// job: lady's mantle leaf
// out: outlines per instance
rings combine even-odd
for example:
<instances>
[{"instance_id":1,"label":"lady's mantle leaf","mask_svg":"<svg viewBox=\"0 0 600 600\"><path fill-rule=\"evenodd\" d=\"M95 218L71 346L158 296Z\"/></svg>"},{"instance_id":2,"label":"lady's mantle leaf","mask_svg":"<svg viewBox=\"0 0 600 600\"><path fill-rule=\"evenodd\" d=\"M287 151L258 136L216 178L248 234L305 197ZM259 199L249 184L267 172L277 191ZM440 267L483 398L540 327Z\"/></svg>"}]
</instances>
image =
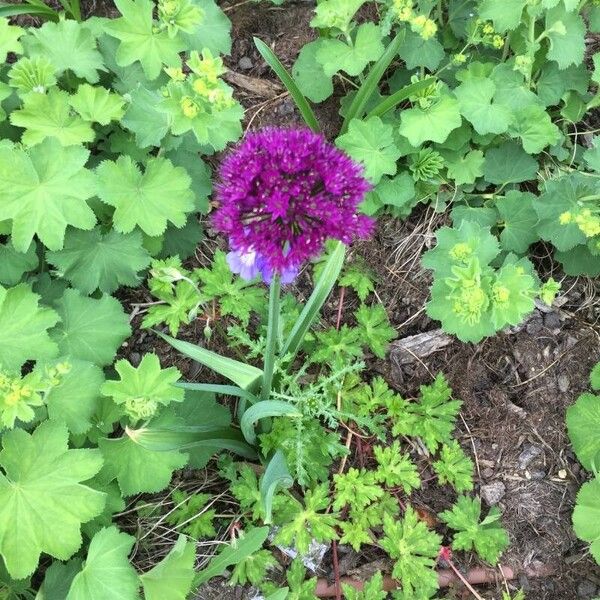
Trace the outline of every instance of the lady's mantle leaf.
<instances>
[{"instance_id":1,"label":"lady's mantle leaf","mask_svg":"<svg viewBox=\"0 0 600 600\"><path fill-rule=\"evenodd\" d=\"M195 558L195 543L187 540L186 536L181 535L167 556L150 570L140 576L146 600L185 600L190 592L195 574L194 568Z\"/></svg>"},{"instance_id":2,"label":"lady's mantle leaf","mask_svg":"<svg viewBox=\"0 0 600 600\"><path fill-rule=\"evenodd\" d=\"M37 566L40 554L44 552L61 560L67 560L76 552L82 543L80 525L100 514L104 506L105 498L103 494L80 483L93 477L100 470L102 463L101 454L96 450L82 449L68 450L68 432L65 426L51 421L45 421L31 435L20 428L4 433L0 463L7 475L0 474L0 552L11 577L21 579L31 574Z\"/></svg>"},{"instance_id":3,"label":"lady's mantle leaf","mask_svg":"<svg viewBox=\"0 0 600 600\"><path fill-rule=\"evenodd\" d=\"M96 83L99 78L97 70L105 71L101 54L97 49L95 39L89 28L74 20L62 20L57 23L48 22L39 28L28 28L31 35L24 39L25 45L30 57L43 56L49 59L59 73L69 70L92 83Z\"/></svg>"},{"instance_id":4,"label":"lady's mantle leaf","mask_svg":"<svg viewBox=\"0 0 600 600\"><path fill-rule=\"evenodd\" d=\"M12 243L19 252L26 252L36 233L46 247L52 250L62 249L65 230L68 224L80 229L92 229L96 221L94 213L85 201L95 193L95 176L84 167L90 153L81 146L63 147L57 139L49 138L27 151L7 144L0 145L0 220L12 219Z\"/></svg>"},{"instance_id":5,"label":"lady's mantle leaf","mask_svg":"<svg viewBox=\"0 0 600 600\"><path fill-rule=\"evenodd\" d=\"M56 137L63 146L70 146L93 141L95 134L90 124L77 115L70 114L69 93L52 88L47 94L31 93L25 97L23 108L13 111L10 115L10 122L14 125L27 129L22 136L23 145L34 146L49 137Z\"/></svg>"},{"instance_id":6,"label":"lady's mantle leaf","mask_svg":"<svg viewBox=\"0 0 600 600\"><path fill-rule=\"evenodd\" d=\"M191 180L184 168L174 166L169 159L153 158L149 160L143 173L138 165L128 156L121 156L114 162L105 160L97 169L99 188L99 195L102 201L116 208L113 218L115 230L124 233L129 233L138 225L148 236L158 236L164 232L169 221L179 228L186 224L186 213L194 209L194 195L190 188Z\"/></svg>"},{"instance_id":7,"label":"lady's mantle leaf","mask_svg":"<svg viewBox=\"0 0 600 600\"><path fill-rule=\"evenodd\" d=\"M52 331L52 338L58 344L61 355L66 355L103 366L111 364L118 348L131 332L127 317L120 304L115 298L106 295L99 299L83 297L76 290L68 289L56 304L56 308L61 318L61 323Z\"/></svg>"},{"instance_id":8,"label":"lady's mantle leaf","mask_svg":"<svg viewBox=\"0 0 600 600\"><path fill-rule=\"evenodd\" d=\"M47 252L46 257L48 262L56 267L60 275L69 281L84 294L91 294L98 289L105 293L112 293L121 285L134 286L141 280L137 273L150 265L150 256L142 245L142 235L138 230L124 235L113 230L103 235L99 227L91 231L69 230L66 235L64 249L54 252Z\"/></svg>"},{"instance_id":9,"label":"lady's mantle leaf","mask_svg":"<svg viewBox=\"0 0 600 600\"><path fill-rule=\"evenodd\" d=\"M578 493L577 500L573 515L573 524L576 535L581 539L591 544L590 549L591 553L597 562L600 563L600 478L597 478L584 484Z\"/></svg>"},{"instance_id":10,"label":"lady's mantle leaf","mask_svg":"<svg viewBox=\"0 0 600 600\"><path fill-rule=\"evenodd\" d=\"M170 38L166 30L159 31L155 26L152 16L155 4L149 0L114 0L116 5L122 16L105 24L104 28L108 34L121 40L116 53L116 61L119 66L124 67L139 61L148 79L152 80L157 78L160 74L164 64L171 66L178 66L180 62L179 52L185 49L185 45L178 36Z\"/></svg>"},{"instance_id":11,"label":"lady's mantle leaf","mask_svg":"<svg viewBox=\"0 0 600 600\"><path fill-rule=\"evenodd\" d=\"M88 84L83 84L78 87L77 91L69 100L70 104L84 120L99 123L102 125L108 125L111 120L119 120L123 115L124 100L117 94L110 92L106 88L99 86L92 86Z\"/></svg>"},{"instance_id":12,"label":"lady's mantle leaf","mask_svg":"<svg viewBox=\"0 0 600 600\"><path fill-rule=\"evenodd\" d=\"M59 319L56 312L48 308L38 306L39 296L31 291L31 287L26 284L21 284L15 287L7 289L0 286L0 368L10 371L18 371L27 360L52 358L58 351L57 346L49 337L47 330L55 325Z\"/></svg>"},{"instance_id":13,"label":"lady's mantle leaf","mask_svg":"<svg viewBox=\"0 0 600 600\"><path fill-rule=\"evenodd\" d=\"M589 393L581 394L575 404L567 409L567 424L569 436L578 459L587 470L595 469L600 470L600 397Z\"/></svg>"},{"instance_id":14,"label":"lady's mantle leaf","mask_svg":"<svg viewBox=\"0 0 600 600\"><path fill-rule=\"evenodd\" d=\"M86 560L81 570L74 578L66 600L135 600L139 598L138 594L139 580L136 572L129 562L128 557L136 538L119 531L115 526L101 529L93 538L90 544Z\"/></svg>"},{"instance_id":15,"label":"lady's mantle leaf","mask_svg":"<svg viewBox=\"0 0 600 600\"><path fill-rule=\"evenodd\" d=\"M484 135L490 133L500 134L506 132L512 119L511 111L507 106L493 101L496 86L492 80L477 77L464 81L454 90L460 104L460 112L466 119L472 123L475 130L480 134Z\"/></svg>"},{"instance_id":16,"label":"lady's mantle leaf","mask_svg":"<svg viewBox=\"0 0 600 600\"><path fill-rule=\"evenodd\" d=\"M402 111L399 133L408 139L412 146L419 147L424 141L444 142L452 131L460 126L462 121L459 109L459 102L454 98L448 95L444 95L429 107L424 109L418 106Z\"/></svg>"},{"instance_id":17,"label":"lady's mantle leaf","mask_svg":"<svg viewBox=\"0 0 600 600\"><path fill-rule=\"evenodd\" d=\"M394 143L393 138L393 126L383 123L379 117L372 117L365 121L354 118L349 125L348 132L337 138L336 145L347 152L354 159L364 164L365 168L365 175L372 183L376 184L384 174L394 175L397 169L396 162L400 157L401 153Z\"/></svg>"},{"instance_id":18,"label":"lady's mantle leaf","mask_svg":"<svg viewBox=\"0 0 600 600\"><path fill-rule=\"evenodd\" d=\"M188 455L175 451L164 451L158 452L145 449L127 436L116 439L100 439L98 444L105 460L105 472L109 478L116 478L123 495L128 496L139 493L152 493L160 491L168 486L174 471L184 467L188 460Z\"/></svg>"}]
</instances>

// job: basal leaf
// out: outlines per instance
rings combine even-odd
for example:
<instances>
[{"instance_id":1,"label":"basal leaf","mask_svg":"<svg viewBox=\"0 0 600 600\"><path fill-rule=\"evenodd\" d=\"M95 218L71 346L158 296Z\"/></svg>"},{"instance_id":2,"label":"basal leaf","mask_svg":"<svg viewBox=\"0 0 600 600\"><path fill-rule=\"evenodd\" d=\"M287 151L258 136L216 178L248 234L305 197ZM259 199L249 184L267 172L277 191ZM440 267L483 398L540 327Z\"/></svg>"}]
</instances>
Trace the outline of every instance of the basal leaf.
<instances>
[{"instance_id":1,"label":"basal leaf","mask_svg":"<svg viewBox=\"0 0 600 600\"><path fill-rule=\"evenodd\" d=\"M227 16L221 9L214 0L192 0L193 4L199 7L203 14L203 20L195 29L193 33L181 33L180 36L184 41L187 48L195 48L200 49L207 48L214 54L230 54L231 50L231 36L230 34L232 26L231 22Z\"/></svg>"},{"instance_id":2,"label":"basal leaf","mask_svg":"<svg viewBox=\"0 0 600 600\"><path fill-rule=\"evenodd\" d=\"M104 506L105 499L103 494L80 483L93 477L99 471L103 460L97 450L68 450L68 433L65 426L51 421L43 422L31 435L20 428L4 433L0 462L6 474L0 474L0 552L10 575L16 579L21 579L33 573L43 552L61 560L68 560L79 548L82 542L80 526L100 513Z\"/></svg>"},{"instance_id":3,"label":"basal leaf","mask_svg":"<svg viewBox=\"0 0 600 600\"><path fill-rule=\"evenodd\" d=\"M493 101L496 86L491 79L473 78L461 83L454 91L460 105L460 112L473 126L478 133L484 135L490 133L499 134L507 131L512 118L512 114L508 107Z\"/></svg>"},{"instance_id":4,"label":"basal leaf","mask_svg":"<svg viewBox=\"0 0 600 600\"><path fill-rule=\"evenodd\" d=\"M10 122L14 125L25 129L21 141L28 146L34 146L49 137L54 137L64 146L71 146L93 141L95 134L90 124L77 115L71 114L68 93L54 88L46 94L32 92L25 97L23 107L10 113Z\"/></svg>"},{"instance_id":5,"label":"basal leaf","mask_svg":"<svg viewBox=\"0 0 600 600\"><path fill-rule=\"evenodd\" d=\"M25 41L29 57L40 56L47 57L60 73L70 70L78 77L85 79L92 83L96 83L99 79L98 71L105 71L102 57L96 46L96 41L90 29L83 24L71 19L65 19L58 22L47 22L39 28L29 28L30 35Z\"/></svg>"},{"instance_id":6,"label":"basal leaf","mask_svg":"<svg viewBox=\"0 0 600 600\"><path fill-rule=\"evenodd\" d=\"M567 425L569 436L578 459L586 469L590 471L594 468L600 471L600 397L589 393L584 393L578 397L576 403L567 409Z\"/></svg>"},{"instance_id":7,"label":"basal leaf","mask_svg":"<svg viewBox=\"0 0 600 600\"><path fill-rule=\"evenodd\" d=\"M151 258L142 245L142 235L138 230L125 234L112 230L104 235L98 227L90 231L70 229L66 233L64 249L46 254L47 261L57 269L57 274L71 282L73 286L85 294L91 294L98 289L105 293L112 293L120 286L135 286L140 280L139 272L149 266Z\"/></svg>"},{"instance_id":8,"label":"basal leaf","mask_svg":"<svg viewBox=\"0 0 600 600\"><path fill-rule=\"evenodd\" d=\"M0 18L0 63L5 63L8 53L12 52L16 54L21 54L23 50L22 43L18 40L26 32L23 28L10 24L9 20L5 18Z\"/></svg>"},{"instance_id":9,"label":"basal leaf","mask_svg":"<svg viewBox=\"0 0 600 600\"><path fill-rule=\"evenodd\" d=\"M530 193L511 190L502 198L498 199L496 206L504 223L500 236L502 247L507 250L521 254L526 252L530 244L538 240L536 228L539 218L533 206L534 195Z\"/></svg>"},{"instance_id":10,"label":"basal leaf","mask_svg":"<svg viewBox=\"0 0 600 600\"><path fill-rule=\"evenodd\" d=\"M77 92L69 98L69 103L84 120L92 122L96 122L102 125L107 125L114 120L120 120L123 115L124 100L119 95L112 92L101 86L94 86L87 84L82 84L77 88Z\"/></svg>"},{"instance_id":11,"label":"basal leaf","mask_svg":"<svg viewBox=\"0 0 600 600\"><path fill-rule=\"evenodd\" d=\"M58 351L57 345L49 337L48 330L56 324L59 319L58 315L53 309L38 306L40 297L31 291L31 286L23 283L15 287L6 289L0 286L0 367L9 371L18 371L27 360L40 360L50 358L57 355Z\"/></svg>"},{"instance_id":12,"label":"basal leaf","mask_svg":"<svg viewBox=\"0 0 600 600\"><path fill-rule=\"evenodd\" d=\"M164 65L173 66L180 66L180 60L179 53L185 49L186 45L178 36L170 37L166 30L159 30L153 19L153 12L155 5L151 0L115 0L115 4L122 16L106 23L104 29L110 35L121 40L116 53L116 61L119 66L125 67L139 61L147 78L151 80L155 79L159 76Z\"/></svg>"},{"instance_id":13,"label":"basal leaf","mask_svg":"<svg viewBox=\"0 0 600 600\"><path fill-rule=\"evenodd\" d=\"M76 290L68 289L55 305L60 317L61 321L51 334L53 341L57 343L61 354L94 363L101 366L111 364L118 348L131 332L127 317L120 303L113 297L105 295L98 299L84 297Z\"/></svg>"},{"instance_id":14,"label":"basal leaf","mask_svg":"<svg viewBox=\"0 0 600 600\"><path fill-rule=\"evenodd\" d=\"M530 156L516 143L511 141L490 149L485 152L484 174L485 180L491 183L501 185L512 183L518 183L535 179L538 168L538 164L536 160Z\"/></svg>"},{"instance_id":15,"label":"basal leaf","mask_svg":"<svg viewBox=\"0 0 600 600\"><path fill-rule=\"evenodd\" d=\"M559 5L546 13L546 28L550 42L550 47L548 51L548 59L556 61L560 69L564 69L572 65L579 65L583 61L585 50L585 40L586 28L583 19L575 12L567 12L565 8Z\"/></svg>"},{"instance_id":16,"label":"basal leaf","mask_svg":"<svg viewBox=\"0 0 600 600\"><path fill-rule=\"evenodd\" d=\"M166 158L152 158L148 160L144 171L128 156L121 156L115 161L105 161L97 168L98 180L98 193L102 201L116 208L113 219L115 229L122 233L130 233L137 225L149 236L157 236L164 232L169 222L181 228L186 222L186 213L193 210L193 194L190 188L191 180L183 167L176 167Z\"/></svg>"},{"instance_id":17,"label":"basal leaf","mask_svg":"<svg viewBox=\"0 0 600 600\"><path fill-rule=\"evenodd\" d=\"M86 559L81 570L74 578L67 596L65 600L138 600L139 579L136 572L129 562L128 557L135 542L135 538L118 530L114 525L100 530L91 540Z\"/></svg>"},{"instance_id":18,"label":"basal leaf","mask_svg":"<svg viewBox=\"0 0 600 600\"><path fill-rule=\"evenodd\" d=\"M515 119L511 129L511 134L521 138L523 149L530 154L539 154L545 147L555 145L560 139L560 131L556 125L552 122L549 114L540 105L531 105L515 112Z\"/></svg>"},{"instance_id":19,"label":"basal leaf","mask_svg":"<svg viewBox=\"0 0 600 600\"><path fill-rule=\"evenodd\" d=\"M54 250L62 249L65 230L68 224L80 229L92 229L97 219L86 202L95 192L95 176L84 167L89 155L88 151L78 146L65 148L55 139L46 139L40 144L26 151L15 146L0 145L0 220L12 219L12 243L19 252L26 252L36 234L47 248Z\"/></svg>"},{"instance_id":20,"label":"basal leaf","mask_svg":"<svg viewBox=\"0 0 600 600\"><path fill-rule=\"evenodd\" d=\"M19 283L24 273L32 271L38 267L39 261L36 251L36 244L32 243L25 253L18 252L14 247L10 239L4 244L0 244L0 284L10 286Z\"/></svg>"},{"instance_id":21,"label":"basal leaf","mask_svg":"<svg viewBox=\"0 0 600 600\"><path fill-rule=\"evenodd\" d=\"M424 141L444 142L448 137L451 131L459 127L462 121L459 109L459 102L454 98L448 95L443 95L428 108L417 106L401 111L399 133L408 139L412 147L419 147Z\"/></svg>"},{"instance_id":22,"label":"basal leaf","mask_svg":"<svg viewBox=\"0 0 600 600\"><path fill-rule=\"evenodd\" d=\"M333 94L333 85L332 78L325 73L323 66L317 59L317 54L322 44L322 40L316 40L303 46L293 67L292 71L293 77L301 91L303 95L313 102L322 102Z\"/></svg>"},{"instance_id":23,"label":"basal leaf","mask_svg":"<svg viewBox=\"0 0 600 600\"><path fill-rule=\"evenodd\" d=\"M136 143L141 148L149 146L158 146L168 131L170 122L168 114L158 109L161 95L157 92L139 86L129 92L130 102L122 119L122 124L135 134Z\"/></svg>"},{"instance_id":24,"label":"basal leaf","mask_svg":"<svg viewBox=\"0 0 600 600\"><path fill-rule=\"evenodd\" d=\"M523 9L527 3L527 0L503 0L499 2L496 0L482 0L479 7L479 16L483 19L492 21L496 30L502 32L515 29L519 26Z\"/></svg>"},{"instance_id":25,"label":"basal leaf","mask_svg":"<svg viewBox=\"0 0 600 600\"><path fill-rule=\"evenodd\" d=\"M590 553L600 565L600 478L596 478L584 484L577 495L577 500L573 514L573 524L576 535L583 540L590 543Z\"/></svg>"}]
</instances>

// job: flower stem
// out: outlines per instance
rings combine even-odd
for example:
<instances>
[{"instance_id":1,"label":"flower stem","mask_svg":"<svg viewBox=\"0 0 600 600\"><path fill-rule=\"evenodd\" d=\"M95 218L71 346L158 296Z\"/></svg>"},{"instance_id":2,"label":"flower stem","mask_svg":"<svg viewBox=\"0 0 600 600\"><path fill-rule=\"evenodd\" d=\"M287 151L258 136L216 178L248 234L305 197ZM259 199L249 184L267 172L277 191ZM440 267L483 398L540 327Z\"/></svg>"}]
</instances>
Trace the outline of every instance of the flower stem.
<instances>
[{"instance_id":1,"label":"flower stem","mask_svg":"<svg viewBox=\"0 0 600 600\"><path fill-rule=\"evenodd\" d=\"M270 285L269 304L266 347L264 359L263 381L260 399L265 400L269 398L271 391L277 343L279 336L280 298L281 283L279 275L275 275L272 280Z\"/></svg>"}]
</instances>

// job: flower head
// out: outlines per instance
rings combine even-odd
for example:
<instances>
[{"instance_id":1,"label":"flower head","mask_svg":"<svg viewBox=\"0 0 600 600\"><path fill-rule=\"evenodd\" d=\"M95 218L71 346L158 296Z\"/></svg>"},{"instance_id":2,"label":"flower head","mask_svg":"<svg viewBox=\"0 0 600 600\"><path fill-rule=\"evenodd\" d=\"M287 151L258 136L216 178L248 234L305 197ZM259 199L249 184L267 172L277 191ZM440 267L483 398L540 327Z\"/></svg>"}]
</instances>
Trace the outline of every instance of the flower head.
<instances>
[{"instance_id":1,"label":"flower head","mask_svg":"<svg viewBox=\"0 0 600 600\"><path fill-rule=\"evenodd\" d=\"M366 238L372 230L373 220L366 216L357 214L357 208L370 186L363 175L363 169L343 152L327 142L323 136L306 129L268 128L250 135L222 162L217 193L219 206L212 220L216 229L228 236L232 252L228 258L231 269L248 279L261 273L265 281L270 281L274 274L280 275L283 282L292 280L304 262L320 254L327 239L332 238L347 244L357 238Z\"/></svg>"}]
</instances>

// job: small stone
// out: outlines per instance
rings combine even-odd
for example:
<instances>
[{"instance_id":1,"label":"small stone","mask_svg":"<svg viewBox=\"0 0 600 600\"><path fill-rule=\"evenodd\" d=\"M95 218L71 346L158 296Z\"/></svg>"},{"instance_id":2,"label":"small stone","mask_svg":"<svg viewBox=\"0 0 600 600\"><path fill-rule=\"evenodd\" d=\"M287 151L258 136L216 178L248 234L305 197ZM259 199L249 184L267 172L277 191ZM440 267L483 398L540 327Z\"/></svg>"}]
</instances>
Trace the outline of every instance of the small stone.
<instances>
[{"instance_id":1,"label":"small stone","mask_svg":"<svg viewBox=\"0 0 600 600\"><path fill-rule=\"evenodd\" d=\"M535 335L539 333L543 326L543 321L540 314L535 314L526 325L526 329L527 333L531 335Z\"/></svg>"},{"instance_id":2,"label":"small stone","mask_svg":"<svg viewBox=\"0 0 600 600\"><path fill-rule=\"evenodd\" d=\"M533 444L529 444L524 447L518 458L518 466L520 470L524 469L537 457L542 453L542 448Z\"/></svg>"},{"instance_id":3,"label":"small stone","mask_svg":"<svg viewBox=\"0 0 600 600\"><path fill-rule=\"evenodd\" d=\"M503 482L497 481L485 485L481 487L481 494L484 499L489 506L493 506L497 504L504 496L506 492L506 488Z\"/></svg>"},{"instance_id":4,"label":"small stone","mask_svg":"<svg viewBox=\"0 0 600 600\"><path fill-rule=\"evenodd\" d=\"M558 477L563 480L567 478L567 471L564 469L562 469L558 471Z\"/></svg>"},{"instance_id":5,"label":"small stone","mask_svg":"<svg viewBox=\"0 0 600 600\"><path fill-rule=\"evenodd\" d=\"M245 56L242 56L238 62L238 67L242 70L248 70L252 69L254 65L252 61L249 57Z\"/></svg>"},{"instance_id":6,"label":"small stone","mask_svg":"<svg viewBox=\"0 0 600 600\"><path fill-rule=\"evenodd\" d=\"M585 580L578 585L577 589L577 593L579 598L589 599L593 597L596 593L597 586L593 582L589 580Z\"/></svg>"},{"instance_id":7,"label":"small stone","mask_svg":"<svg viewBox=\"0 0 600 600\"><path fill-rule=\"evenodd\" d=\"M141 360L141 355L137 352L131 352L129 356L129 362L135 367L136 367L140 364Z\"/></svg>"},{"instance_id":8,"label":"small stone","mask_svg":"<svg viewBox=\"0 0 600 600\"><path fill-rule=\"evenodd\" d=\"M568 391L570 387L570 381L568 376L564 375L560 375L557 382L560 392L564 393Z\"/></svg>"},{"instance_id":9,"label":"small stone","mask_svg":"<svg viewBox=\"0 0 600 600\"><path fill-rule=\"evenodd\" d=\"M549 329L556 329L560 328L560 316L557 312L553 311L548 313L544 315L544 325Z\"/></svg>"},{"instance_id":10,"label":"small stone","mask_svg":"<svg viewBox=\"0 0 600 600\"><path fill-rule=\"evenodd\" d=\"M494 471L492 468L488 467L482 471L482 475L485 479L489 479L494 475Z\"/></svg>"}]
</instances>

